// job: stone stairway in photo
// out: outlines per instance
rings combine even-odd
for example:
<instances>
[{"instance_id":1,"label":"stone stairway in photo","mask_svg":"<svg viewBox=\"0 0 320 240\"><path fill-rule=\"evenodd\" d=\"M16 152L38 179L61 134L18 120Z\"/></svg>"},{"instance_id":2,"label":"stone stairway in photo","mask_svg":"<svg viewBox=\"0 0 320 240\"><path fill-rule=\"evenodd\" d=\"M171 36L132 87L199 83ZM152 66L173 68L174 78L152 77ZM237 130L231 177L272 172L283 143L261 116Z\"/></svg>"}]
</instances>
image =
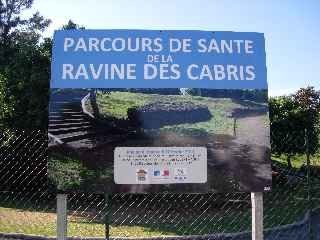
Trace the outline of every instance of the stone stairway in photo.
<instances>
[{"instance_id":1,"label":"stone stairway in photo","mask_svg":"<svg viewBox=\"0 0 320 240\"><path fill-rule=\"evenodd\" d=\"M74 148L90 148L94 146L95 142L95 129L94 124L87 115L83 113L81 105L81 101L88 93L88 91L82 90L69 90L71 91L58 92L52 93L50 97L49 118L49 123L48 130L49 134L55 138L59 143L65 143Z\"/></svg>"}]
</instances>

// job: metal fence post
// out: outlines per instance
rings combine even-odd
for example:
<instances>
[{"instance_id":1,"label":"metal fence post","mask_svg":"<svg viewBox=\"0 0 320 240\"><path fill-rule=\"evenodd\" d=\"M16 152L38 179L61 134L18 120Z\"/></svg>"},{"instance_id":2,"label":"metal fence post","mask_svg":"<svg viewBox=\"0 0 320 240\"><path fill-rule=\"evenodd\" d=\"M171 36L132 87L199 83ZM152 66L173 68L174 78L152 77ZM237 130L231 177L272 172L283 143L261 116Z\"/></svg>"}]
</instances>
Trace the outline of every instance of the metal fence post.
<instances>
[{"instance_id":1,"label":"metal fence post","mask_svg":"<svg viewBox=\"0 0 320 240\"><path fill-rule=\"evenodd\" d=\"M60 240L66 240L67 238L67 194L57 194L57 239Z\"/></svg>"},{"instance_id":2,"label":"metal fence post","mask_svg":"<svg viewBox=\"0 0 320 240\"><path fill-rule=\"evenodd\" d=\"M251 193L252 213L252 240L263 240L263 193L261 192L253 192Z\"/></svg>"},{"instance_id":3,"label":"metal fence post","mask_svg":"<svg viewBox=\"0 0 320 240\"><path fill-rule=\"evenodd\" d=\"M110 194L106 194L105 197L105 207L106 211L105 218L105 239L108 240L110 239L110 231L111 217L112 201L112 195Z\"/></svg>"}]
</instances>

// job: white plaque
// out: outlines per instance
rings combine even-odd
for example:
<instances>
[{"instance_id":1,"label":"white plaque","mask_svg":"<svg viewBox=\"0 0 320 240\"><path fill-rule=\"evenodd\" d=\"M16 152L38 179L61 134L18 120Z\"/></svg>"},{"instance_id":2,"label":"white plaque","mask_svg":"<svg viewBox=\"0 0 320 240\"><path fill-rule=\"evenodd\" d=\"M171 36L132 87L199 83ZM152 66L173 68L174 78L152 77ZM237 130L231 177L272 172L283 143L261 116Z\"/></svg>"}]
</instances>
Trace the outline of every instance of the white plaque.
<instances>
[{"instance_id":1,"label":"white plaque","mask_svg":"<svg viewBox=\"0 0 320 240\"><path fill-rule=\"evenodd\" d=\"M168 184L191 183L207 183L207 149L204 147L116 147L114 153L114 180L116 184Z\"/></svg>"}]
</instances>

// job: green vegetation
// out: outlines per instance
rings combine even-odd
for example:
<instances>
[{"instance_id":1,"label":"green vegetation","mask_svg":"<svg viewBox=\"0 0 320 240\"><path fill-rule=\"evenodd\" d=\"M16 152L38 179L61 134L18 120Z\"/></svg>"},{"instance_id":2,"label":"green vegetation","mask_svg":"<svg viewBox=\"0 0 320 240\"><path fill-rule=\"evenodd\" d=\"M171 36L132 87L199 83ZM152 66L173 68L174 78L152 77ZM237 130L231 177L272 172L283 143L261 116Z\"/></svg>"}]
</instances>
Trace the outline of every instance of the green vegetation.
<instances>
[{"instance_id":1,"label":"green vegetation","mask_svg":"<svg viewBox=\"0 0 320 240\"><path fill-rule=\"evenodd\" d=\"M56 155L51 154L48 161L48 177L54 184L59 189L68 189L79 186L80 184L80 177L81 173L85 170L82 166L80 161L76 159L74 159L60 155Z\"/></svg>"},{"instance_id":2,"label":"green vegetation","mask_svg":"<svg viewBox=\"0 0 320 240\"><path fill-rule=\"evenodd\" d=\"M29 14L24 14L25 11L31 10L34 0L12 0L10 1L0 0L0 75L0 130L5 129L5 130L12 129L41 130L46 131L48 124L48 107L51 59L52 43L52 38L42 38L41 34L51 23L51 19L45 19L38 11L28 18ZM83 27L70 21L61 29L83 29Z\"/></svg>"},{"instance_id":3,"label":"green vegetation","mask_svg":"<svg viewBox=\"0 0 320 240\"><path fill-rule=\"evenodd\" d=\"M173 131L182 135L189 135L218 134L232 134L233 128L233 120L231 117L232 110L236 108L246 108L241 103L235 102L228 98L221 98L217 99L208 97L193 96L185 95L169 95L149 94L125 92L111 92L107 94L101 93L97 94L97 102L100 113L103 117L113 117L119 119L127 119L127 109L136 106L142 106L149 103L157 101L174 102L192 102L196 104L203 104L207 106L213 117L208 121L189 124L182 124L166 126L158 130L161 131ZM262 121L266 120L266 116L261 116Z\"/></svg>"},{"instance_id":4,"label":"green vegetation","mask_svg":"<svg viewBox=\"0 0 320 240\"><path fill-rule=\"evenodd\" d=\"M68 157L58 154L51 154L48 160L48 178L58 189L69 190L75 189L79 189L81 184L101 182L109 182L113 177L113 170L109 168L107 169L91 170L84 166L81 161L75 158Z\"/></svg>"},{"instance_id":5,"label":"green vegetation","mask_svg":"<svg viewBox=\"0 0 320 240\"><path fill-rule=\"evenodd\" d=\"M307 158L305 154L297 154L291 157L291 161L292 171L299 171L301 167L306 166L307 164ZM287 166L287 156L284 154L280 154L282 155L274 155L273 154L272 159L275 163L279 163L284 166ZM311 166L316 166L320 167L320 154L316 154L312 156L311 156L310 160L311 164Z\"/></svg>"},{"instance_id":6,"label":"green vegetation","mask_svg":"<svg viewBox=\"0 0 320 240\"><path fill-rule=\"evenodd\" d=\"M272 98L269 101L271 129L271 141L273 153L280 155L285 154L287 158L288 167L292 168L292 157L306 153L315 154L319 148L319 136L320 132L319 128L320 118L320 94L315 91L313 87L309 87L307 88L303 88L297 91L295 95Z\"/></svg>"},{"instance_id":7,"label":"green vegetation","mask_svg":"<svg viewBox=\"0 0 320 240\"><path fill-rule=\"evenodd\" d=\"M120 119L127 119L127 112L128 108L136 106L142 106L149 103L153 101L157 95L151 94L134 93L126 92L111 92L107 94L99 93L97 95L97 103L100 110L100 114L104 116L111 116Z\"/></svg>"},{"instance_id":8,"label":"green vegetation","mask_svg":"<svg viewBox=\"0 0 320 240\"><path fill-rule=\"evenodd\" d=\"M56 236L56 216L54 213L42 212L38 212L8 208L0 208L0 219L7 219L7 221L1 221L0 228L0 232L7 233L19 233L44 236ZM86 237L105 237L105 226L101 223L93 223L80 218L70 217L69 215L68 220L68 236L77 237L77 236ZM111 235L114 236L134 236L132 237L143 236L147 237L150 236L173 235L175 233L158 231L148 227L138 226L127 226L111 226ZM20 224L14 224L15 221Z\"/></svg>"},{"instance_id":9,"label":"green vegetation","mask_svg":"<svg viewBox=\"0 0 320 240\"><path fill-rule=\"evenodd\" d=\"M50 38L46 38L41 41L41 32L49 25L50 20L46 19L37 12L28 18L23 17L22 12L32 7L33 0L18 0L8 1L0 0L0 63L0 104L1 108L0 113L0 128L5 129L47 129L47 106L49 89L50 69L50 62L52 42Z\"/></svg>"},{"instance_id":10,"label":"green vegetation","mask_svg":"<svg viewBox=\"0 0 320 240\"><path fill-rule=\"evenodd\" d=\"M306 165L306 156L301 154L297 155L294 155L291 159L291 166L292 170L296 170L297 172L305 163ZM287 158L285 154L281 154L280 156L272 156L272 160L276 162L286 166L287 164Z\"/></svg>"}]
</instances>

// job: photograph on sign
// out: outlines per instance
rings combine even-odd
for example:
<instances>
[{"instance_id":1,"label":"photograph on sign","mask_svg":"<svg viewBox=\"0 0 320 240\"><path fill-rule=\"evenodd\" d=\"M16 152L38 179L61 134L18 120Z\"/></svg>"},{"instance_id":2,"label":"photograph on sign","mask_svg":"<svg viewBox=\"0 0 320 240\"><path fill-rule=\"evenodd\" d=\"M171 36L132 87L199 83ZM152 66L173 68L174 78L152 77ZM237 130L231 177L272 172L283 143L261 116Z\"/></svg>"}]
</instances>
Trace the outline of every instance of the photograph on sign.
<instances>
[{"instance_id":1,"label":"photograph on sign","mask_svg":"<svg viewBox=\"0 0 320 240\"><path fill-rule=\"evenodd\" d=\"M268 97L264 42L263 34L255 33L188 31L114 30L78 30L76 31L56 31L54 38L48 132L49 140L48 180L59 190L66 191L143 193L154 192L180 192L193 193L247 191L257 192L271 189L271 169L269 136Z\"/></svg>"}]
</instances>

